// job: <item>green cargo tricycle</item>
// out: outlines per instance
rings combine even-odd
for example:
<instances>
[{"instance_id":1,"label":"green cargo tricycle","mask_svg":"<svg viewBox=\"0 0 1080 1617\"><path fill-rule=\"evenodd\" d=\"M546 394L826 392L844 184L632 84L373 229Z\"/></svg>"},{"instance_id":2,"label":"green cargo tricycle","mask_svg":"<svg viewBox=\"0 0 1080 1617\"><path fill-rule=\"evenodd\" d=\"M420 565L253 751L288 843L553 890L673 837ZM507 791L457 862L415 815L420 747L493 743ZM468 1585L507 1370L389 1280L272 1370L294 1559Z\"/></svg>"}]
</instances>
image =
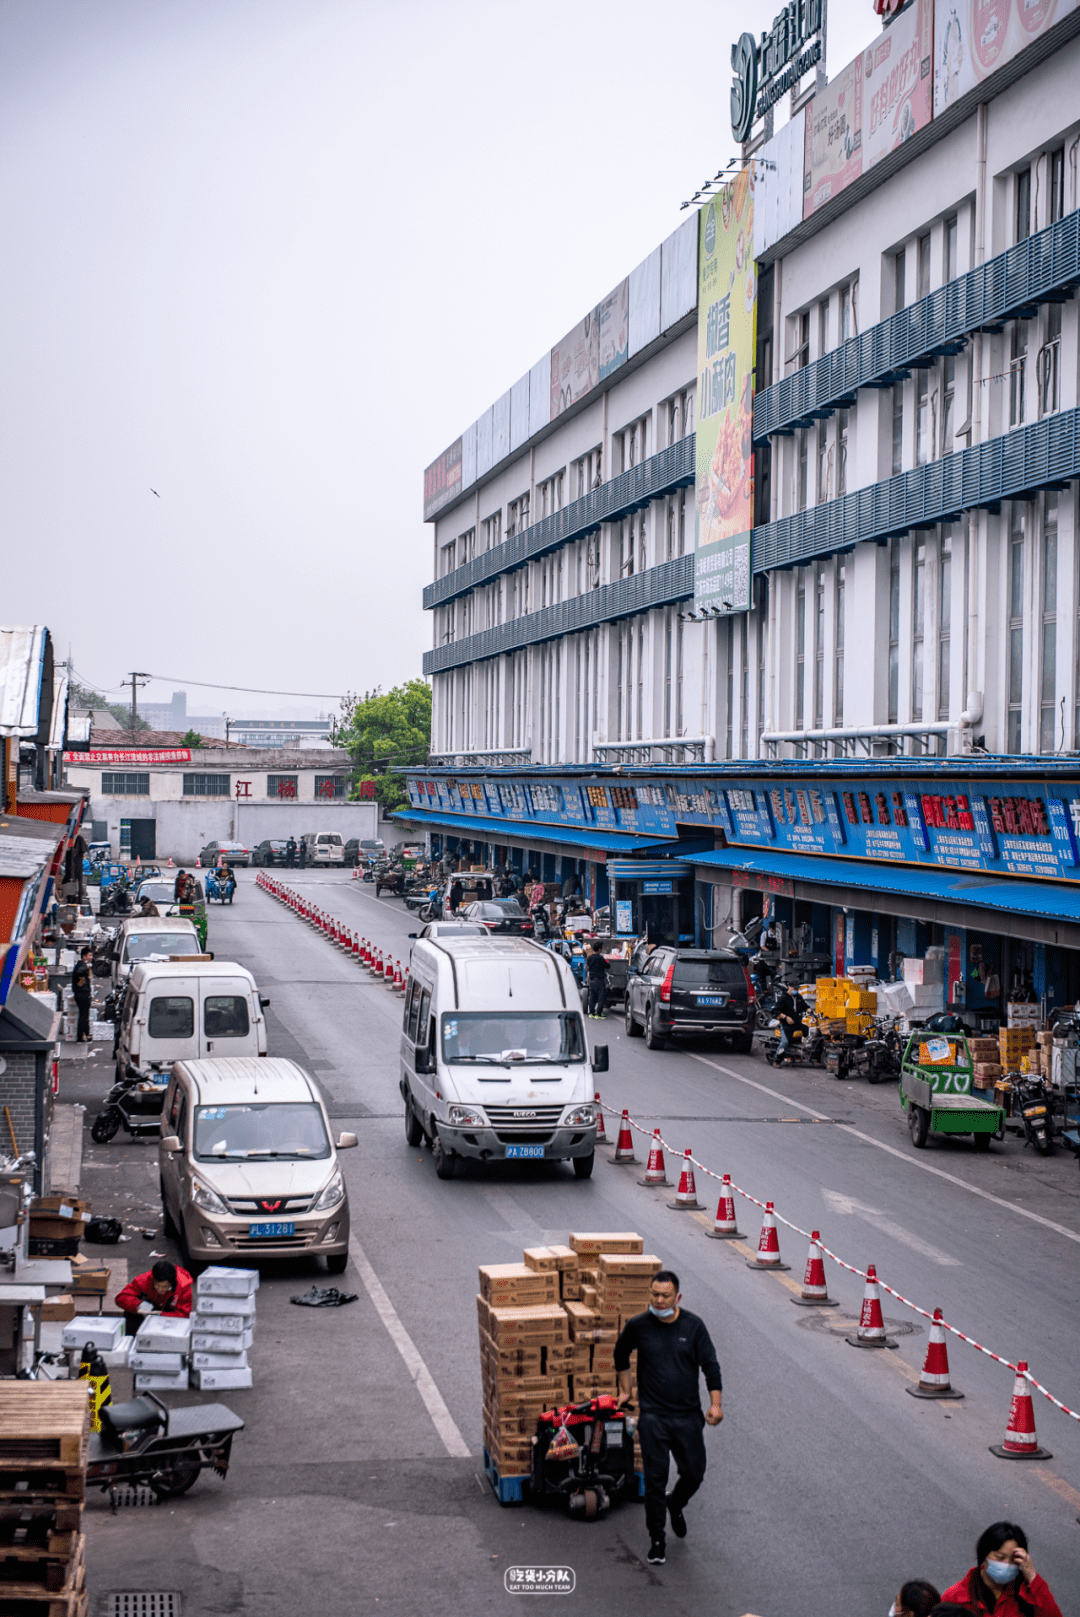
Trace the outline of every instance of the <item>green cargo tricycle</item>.
<instances>
[{"instance_id":1,"label":"green cargo tricycle","mask_svg":"<svg viewBox=\"0 0 1080 1617\"><path fill-rule=\"evenodd\" d=\"M912 1033L903 1055L899 1088L901 1104L906 1110L912 1142L916 1148L925 1148L930 1134L971 1134L978 1149L987 1150L992 1138L1004 1138L1005 1113L1001 1107L973 1093L974 1064L966 1036L961 1033L933 1034L923 1030Z\"/></svg>"}]
</instances>

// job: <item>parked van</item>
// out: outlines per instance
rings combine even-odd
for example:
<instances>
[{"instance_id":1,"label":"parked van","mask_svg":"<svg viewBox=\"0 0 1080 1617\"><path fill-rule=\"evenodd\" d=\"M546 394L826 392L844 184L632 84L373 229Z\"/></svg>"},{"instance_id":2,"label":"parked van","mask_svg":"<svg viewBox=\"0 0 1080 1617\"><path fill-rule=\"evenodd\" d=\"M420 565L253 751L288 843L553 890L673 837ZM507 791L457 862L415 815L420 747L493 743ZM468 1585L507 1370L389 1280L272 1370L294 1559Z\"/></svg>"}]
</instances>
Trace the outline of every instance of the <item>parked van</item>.
<instances>
[{"instance_id":1,"label":"parked van","mask_svg":"<svg viewBox=\"0 0 1080 1617\"><path fill-rule=\"evenodd\" d=\"M136 918L128 917L121 922L114 935L111 957L113 965L113 987L119 987L137 963L154 959L165 962L173 955L202 956L202 948L194 921L185 917Z\"/></svg>"},{"instance_id":2,"label":"parked van","mask_svg":"<svg viewBox=\"0 0 1080 1617\"><path fill-rule=\"evenodd\" d=\"M343 840L338 833L305 833L302 838L305 850L305 858L307 866L318 865L344 866L345 856Z\"/></svg>"},{"instance_id":3,"label":"parked van","mask_svg":"<svg viewBox=\"0 0 1080 1617\"><path fill-rule=\"evenodd\" d=\"M132 1067L144 1073L158 1072L166 1075L174 1062L217 1055L266 1057L267 1051L266 1022L262 1012L270 1001L260 997L253 975L235 962L203 961L146 962L134 965L128 981L117 1047L117 1078L124 1078Z\"/></svg>"},{"instance_id":4,"label":"parked van","mask_svg":"<svg viewBox=\"0 0 1080 1617\"><path fill-rule=\"evenodd\" d=\"M590 1066L579 991L569 964L554 952L524 938L452 936L419 939L412 953L402 1029L400 1090L404 1101L406 1139L414 1148L427 1136L439 1179L452 1178L457 1158L572 1160L577 1178L588 1178L593 1170L596 1128L592 1073L608 1070L608 1047L598 1046Z\"/></svg>"},{"instance_id":5,"label":"parked van","mask_svg":"<svg viewBox=\"0 0 1080 1617\"><path fill-rule=\"evenodd\" d=\"M342 1273L347 1265L350 1221L348 1198L336 1151L357 1145L356 1134L341 1133L335 1142L323 1102L312 1077L290 1059L244 1057L178 1061L174 1066L164 1102L159 1150L160 1182L166 1233L179 1241L188 1259L216 1263L307 1255L324 1257L330 1273Z\"/></svg>"}]
</instances>

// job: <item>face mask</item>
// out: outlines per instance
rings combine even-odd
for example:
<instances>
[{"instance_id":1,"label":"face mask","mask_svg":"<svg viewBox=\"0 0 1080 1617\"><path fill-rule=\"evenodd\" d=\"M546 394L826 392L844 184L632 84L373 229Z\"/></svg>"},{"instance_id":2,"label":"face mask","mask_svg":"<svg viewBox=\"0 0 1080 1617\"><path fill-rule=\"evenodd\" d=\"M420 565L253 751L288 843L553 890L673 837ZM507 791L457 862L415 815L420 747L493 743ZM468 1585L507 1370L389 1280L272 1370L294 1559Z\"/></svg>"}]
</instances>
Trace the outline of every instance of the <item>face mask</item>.
<instances>
[{"instance_id":1,"label":"face mask","mask_svg":"<svg viewBox=\"0 0 1080 1617\"><path fill-rule=\"evenodd\" d=\"M1003 1586L1014 1581L1018 1570L1013 1563L988 1560L984 1566L984 1571L993 1583Z\"/></svg>"},{"instance_id":2,"label":"face mask","mask_svg":"<svg viewBox=\"0 0 1080 1617\"><path fill-rule=\"evenodd\" d=\"M900 1617L900 1612L895 1600L889 1609L887 1617Z\"/></svg>"},{"instance_id":3,"label":"face mask","mask_svg":"<svg viewBox=\"0 0 1080 1617\"><path fill-rule=\"evenodd\" d=\"M649 1311L653 1316L659 1319L669 1319L675 1316L675 1308L659 1309L650 1304Z\"/></svg>"}]
</instances>

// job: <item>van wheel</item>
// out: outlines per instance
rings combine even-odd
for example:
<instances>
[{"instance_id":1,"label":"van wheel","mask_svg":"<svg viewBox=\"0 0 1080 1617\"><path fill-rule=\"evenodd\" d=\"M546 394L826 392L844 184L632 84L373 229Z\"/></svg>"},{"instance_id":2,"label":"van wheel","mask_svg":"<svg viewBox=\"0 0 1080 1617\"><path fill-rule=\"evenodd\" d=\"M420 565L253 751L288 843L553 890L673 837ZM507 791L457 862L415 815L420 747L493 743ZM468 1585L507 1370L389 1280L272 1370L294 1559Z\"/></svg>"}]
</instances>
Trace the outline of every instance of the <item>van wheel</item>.
<instances>
[{"instance_id":1,"label":"van wheel","mask_svg":"<svg viewBox=\"0 0 1080 1617\"><path fill-rule=\"evenodd\" d=\"M632 1014L629 997L627 993L624 1018L626 1034L630 1037L640 1037L642 1032L635 1020Z\"/></svg>"},{"instance_id":2,"label":"van wheel","mask_svg":"<svg viewBox=\"0 0 1080 1617\"><path fill-rule=\"evenodd\" d=\"M594 1165L595 1153L591 1153L587 1156L572 1158L574 1171L576 1178L583 1180L591 1177Z\"/></svg>"},{"instance_id":3,"label":"van wheel","mask_svg":"<svg viewBox=\"0 0 1080 1617\"><path fill-rule=\"evenodd\" d=\"M453 1178L455 1170L456 1158L454 1154L446 1149L435 1126L431 1147L433 1160L437 1177L441 1180L448 1180Z\"/></svg>"},{"instance_id":4,"label":"van wheel","mask_svg":"<svg viewBox=\"0 0 1080 1617\"><path fill-rule=\"evenodd\" d=\"M926 1109L909 1102L908 1110L909 1114L908 1118L909 1128L913 1145L917 1148L925 1148L930 1130L930 1114Z\"/></svg>"},{"instance_id":5,"label":"van wheel","mask_svg":"<svg viewBox=\"0 0 1080 1617\"><path fill-rule=\"evenodd\" d=\"M332 1275L344 1274L348 1261L348 1252L344 1253L327 1255L326 1260L327 1272Z\"/></svg>"},{"instance_id":6,"label":"van wheel","mask_svg":"<svg viewBox=\"0 0 1080 1617\"><path fill-rule=\"evenodd\" d=\"M410 1099L405 1099L405 1135L407 1143L410 1148L419 1147L424 1137L423 1130L417 1119Z\"/></svg>"},{"instance_id":7,"label":"van wheel","mask_svg":"<svg viewBox=\"0 0 1080 1617\"><path fill-rule=\"evenodd\" d=\"M645 1015L644 1036L647 1048L654 1050L662 1048L665 1042L662 1036L656 1033L654 1021L653 1009L651 1005L647 1007Z\"/></svg>"}]
</instances>

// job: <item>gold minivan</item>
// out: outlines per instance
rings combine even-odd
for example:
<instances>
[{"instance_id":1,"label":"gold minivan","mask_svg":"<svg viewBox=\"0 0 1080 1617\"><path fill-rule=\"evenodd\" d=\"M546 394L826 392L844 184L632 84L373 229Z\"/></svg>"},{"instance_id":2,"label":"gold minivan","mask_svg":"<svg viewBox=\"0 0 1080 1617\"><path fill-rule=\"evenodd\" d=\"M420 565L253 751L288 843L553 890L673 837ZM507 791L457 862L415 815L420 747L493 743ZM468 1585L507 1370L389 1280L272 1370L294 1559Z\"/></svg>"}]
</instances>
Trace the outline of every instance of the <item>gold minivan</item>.
<instances>
[{"instance_id":1,"label":"gold minivan","mask_svg":"<svg viewBox=\"0 0 1080 1617\"><path fill-rule=\"evenodd\" d=\"M178 1240L189 1260L213 1263L306 1255L324 1257L330 1274L343 1273L348 1261L349 1203L336 1151L357 1145L357 1135L343 1132L334 1140L325 1108L312 1077L289 1059L247 1056L176 1061L164 1100L159 1151L161 1193L167 1235Z\"/></svg>"}]
</instances>

